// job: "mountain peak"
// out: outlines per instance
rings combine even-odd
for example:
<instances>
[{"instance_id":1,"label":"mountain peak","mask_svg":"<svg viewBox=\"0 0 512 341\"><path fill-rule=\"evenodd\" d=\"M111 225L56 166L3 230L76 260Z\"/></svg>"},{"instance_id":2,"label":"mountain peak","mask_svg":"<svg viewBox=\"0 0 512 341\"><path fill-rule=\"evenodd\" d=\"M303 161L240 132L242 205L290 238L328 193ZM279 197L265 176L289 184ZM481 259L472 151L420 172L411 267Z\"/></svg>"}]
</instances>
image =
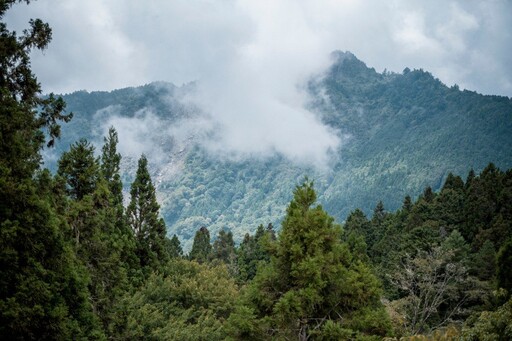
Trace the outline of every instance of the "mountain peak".
<instances>
[{"instance_id":1,"label":"mountain peak","mask_svg":"<svg viewBox=\"0 0 512 341\"><path fill-rule=\"evenodd\" d=\"M358 80L359 82L368 83L369 81L379 77L379 75L374 68L370 68L362 61L357 58L353 53L346 51L345 52L337 50L331 53L332 64L329 71L332 77L338 81L342 82L346 79Z\"/></svg>"},{"instance_id":2,"label":"mountain peak","mask_svg":"<svg viewBox=\"0 0 512 341\"><path fill-rule=\"evenodd\" d=\"M341 63L346 60L358 60L358 59L352 52L348 51L334 50L336 51L331 52L330 56L334 63Z\"/></svg>"}]
</instances>

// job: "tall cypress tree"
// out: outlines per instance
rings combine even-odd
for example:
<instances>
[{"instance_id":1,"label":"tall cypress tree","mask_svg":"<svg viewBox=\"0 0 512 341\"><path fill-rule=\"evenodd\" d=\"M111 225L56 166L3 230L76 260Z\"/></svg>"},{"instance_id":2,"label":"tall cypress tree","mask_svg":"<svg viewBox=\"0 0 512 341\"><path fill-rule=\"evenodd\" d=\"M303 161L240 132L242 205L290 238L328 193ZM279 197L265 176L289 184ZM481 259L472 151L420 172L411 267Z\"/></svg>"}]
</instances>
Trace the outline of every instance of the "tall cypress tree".
<instances>
[{"instance_id":1,"label":"tall cypress tree","mask_svg":"<svg viewBox=\"0 0 512 341\"><path fill-rule=\"evenodd\" d=\"M97 330L87 298L87 290L70 246L63 234L65 222L58 214L54 203L58 201L50 189L54 186L48 173L42 175L39 182L34 180L34 176L39 167L41 158L40 151L45 141L43 130L47 131L49 138L47 145L51 146L60 134L59 120L68 121L72 115L64 115L65 104L63 100L52 95L41 97L41 87L30 67L30 52L34 49L44 50L52 39L50 26L38 19L30 21L30 27L20 36L8 30L3 20L6 11L14 4L23 1L9 0L0 2L0 111L0 267L2 271L0 278L0 335L5 339L52 339L91 338Z\"/></svg>"},{"instance_id":2,"label":"tall cypress tree","mask_svg":"<svg viewBox=\"0 0 512 341\"><path fill-rule=\"evenodd\" d=\"M138 167L135 179L131 186L130 194L131 198L126 212L128 221L135 235L136 241L136 252L139 258L142 268L147 270L152 269L154 270L167 261L169 257L166 251L166 229L164 221L159 215L160 206L156 199L155 189L148 170L148 162L146 156L142 155L138 162Z\"/></svg>"},{"instance_id":3,"label":"tall cypress tree","mask_svg":"<svg viewBox=\"0 0 512 341\"><path fill-rule=\"evenodd\" d=\"M101 167L102 175L107 182L114 201L114 205L122 204L123 199L122 192L123 187L120 175L120 170L121 154L117 152L118 135L114 127L111 127L108 132L108 136L104 138L104 144L102 148L101 163Z\"/></svg>"},{"instance_id":4,"label":"tall cypress tree","mask_svg":"<svg viewBox=\"0 0 512 341\"><path fill-rule=\"evenodd\" d=\"M121 155L117 150L117 146L119 142L118 134L114 127L109 127L108 136L104 137L104 144L102 148L101 163L101 175L106 182L110 193L110 202L115 211L115 217L114 230L111 232L114 239L121 250L121 258L131 277L135 274L138 269L138 261L135 252L135 243L134 234L127 221L123 204L123 185L121 180L120 171Z\"/></svg>"},{"instance_id":5,"label":"tall cypress tree","mask_svg":"<svg viewBox=\"0 0 512 341\"><path fill-rule=\"evenodd\" d=\"M207 228L203 226L195 234L193 243L191 251L188 257L192 260L195 260L200 263L207 261L210 257L212 252L212 246L210 243L210 234Z\"/></svg>"}]
</instances>

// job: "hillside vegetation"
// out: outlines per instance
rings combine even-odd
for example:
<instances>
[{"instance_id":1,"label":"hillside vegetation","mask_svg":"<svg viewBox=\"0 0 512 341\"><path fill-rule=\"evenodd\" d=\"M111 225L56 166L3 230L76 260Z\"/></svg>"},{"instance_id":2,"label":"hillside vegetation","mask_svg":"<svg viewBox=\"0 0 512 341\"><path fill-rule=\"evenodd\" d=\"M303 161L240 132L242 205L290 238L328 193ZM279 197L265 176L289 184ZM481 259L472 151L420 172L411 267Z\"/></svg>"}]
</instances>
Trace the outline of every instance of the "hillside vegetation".
<instances>
[{"instance_id":1,"label":"hillside vegetation","mask_svg":"<svg viewBox=\"0 0 512 341\"><path fill-rule=\"evenodd\" d=\"M165 82L107 92L78 92L63 96L75 118L63 128L62 139L52 153L54 159L80 136L100 144L109 124L119 123L120 145L139 144L156 151L149 155L150 171L155 180L163 215L171 235L176 233L189 248L194 231L201 226L207 226L215 233L222 229L231 230L238 242L257 225L271 223L278 228L290 197L289 189L307 174L315 180L319 200L338 221L344 221L351 210L360 208L369 215L379 200L383 200L389 209L397 209L406 195L416 198L427 185L438 191L449 173L466 174L470 168L480 172L490 161L503 168L512 167L512 100L506 97L485 96L455 87L449 88L423 70L404 70L403 74L377 72L349 53L335 52L333 56L333 64L324 74L310 79L309 88L312 98L309 106L326 124L334 129L344 142L333 158L332 170L319 170L313 165L306 166L293 163L281 155L258 158L231 160L208 154L201 146L203 130L182 128L203 114L185 98L196 90L193 83L178 88ZM134 173L138 156L125 155L121 171L126 191ZM55 165L48 153L47 166Z\"/></svg>"},{"instance_id":2,"label":"hillside vegetation","mask_svg":"<svg viewBox=\"0 0 512 341\"><path fill-rule=\"evenodd\" d=\"M339 125L339 134L353 134L352 141L340 151L342 157L334 172L327 175L293 165L280 155L268 160L228 162L211 159L197 144L186 145L190 137L169 139L163 120L172 124L179 120L197 117L197 110L172 101L182 90L163 84L113 92L127 100L113 108L108 100L113 94L82 92L67 96L103 109L89 117L77 110L74 128L90 137L103 116L133 107L126 115L147 120L148 102L158 111L158 104L148 98L150 92L160 101L162 94L175 94L162 105L157 127L143 137L158 142L156 153L128 158L123 162L118 131L113 126L105 130L98 148L85 138L74 135L72 144L56 157L52 171L41 167L42 151L53 146L61 134L61 124L72 119L61 96L41 96L41 88L30 68L30 50L46 48L51 39L51 28L40 20L33 20L20 37L0 22L0 27L0 54L0 270L0 335L7 340L365 340L428 339L508 340L512 339L512 169L504 170L489 162L480 173L469 169L466 180L450 172L423 189L418 198L404 197L399 209L386 209L390 190L403 178L372 194L381 197L370 216L356 207L342 224L329 213L344 214L334 194L341 200L344 188L338 177L346 165L344 150L355 164L366 160L356 151L380 132L356 132L356 126ZM400 75L378 75L348 54L340 54L336 66L373 78L373 83L391 84L408 78L413 71ZM509 108L509 99L490 99L489 122L496 127L496 139L507 146L508 141L497 126L502 101ZM331 103L316 103L325 120L338 114L334 94ZM176 233L170 238L168 230L191 234L190 252L185 252ZM407 165L412 171L430 163L437 154L421 155L419 160ZM501 158L501 144L482 145L488 157ZM448 90L426 73L415 72L430 83L464 97L458 90ZM314 181L299 175L306 172L318 175L322 197L318 196ZM0 19L16 1L9 0L0 4ZM328 74L322 81L310 83L313 92L325 81L338 78ZM278 226L257 223L270 217L283 222ZM375 177L374 190L393 178ZM161 213L158 192L165 202L167 225ZM489 126L482 123L470 132L484 132ZM384 126L392 119L371 121ZM240 244L235 243L235 234L243 233ZM393 162L391 156L382 156L381 162ZM380 172L368 169L365 178ZM355 196L351 208L364 196ZM326 91L342 86L335 82ZM199 227L199 218L210 224ZM479 103L489 99L475 95ZM355 77L353 88L361 90ZM331 210L318 202L330 203ZM155 157L152 170L149 156ZM485 141L485 133L475 141ZM123 192L123 182L130 186ZM343 179L352 179L348 172Z\"/></svg>"}]
</instances>

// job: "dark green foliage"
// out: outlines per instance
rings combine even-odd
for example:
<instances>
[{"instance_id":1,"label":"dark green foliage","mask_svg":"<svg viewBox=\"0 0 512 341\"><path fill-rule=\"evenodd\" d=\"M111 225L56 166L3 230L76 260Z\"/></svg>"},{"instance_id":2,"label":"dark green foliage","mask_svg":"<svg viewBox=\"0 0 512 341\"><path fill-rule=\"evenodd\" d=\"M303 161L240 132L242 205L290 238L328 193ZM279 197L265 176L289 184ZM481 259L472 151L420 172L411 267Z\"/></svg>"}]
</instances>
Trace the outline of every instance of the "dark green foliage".
<instances>
[{"instance_id":1,"label":"dark green foliage","mask_svg":"<svg viewBox=\"0 0 512 341\"><path fill-rule=\"evenodd\" d=\"M100 166L102 178L106 183L109 192L108 196L108 200L103 203L116 213L110 212L110 222L114 225L104 230L114 242L114 248L120 252L119 256L122 263L121 267L126 271L131 281L135 283L140 264L135 251L136 243L133 232L127 221L123 204L122 183L120 179L120 169L121 155L117 152L118 136L113 126L108 131L108 136L104 137L104 144L102 148L101 162Z\"/></svg>"},{"instance_id":2,"label":"dark green foliage","mask_svg":"<svg viewBox=\"0 0 512 341\"><path fill-rule=\"evenodd\" d=\"M221 230L218 235L213 244L211 253L210 257L213 262L221 262L227 265L228 270L231 276L234 278L238 275L239 272L237 259L237 255L233 239L233 235L231 231L227 232Z\"/></svg>"},{"instance_id":3,"label":"dark green foliage","mask_svg":"<svg viewBox=\"0 0 512 341\"><path fill-rule=\"evenodd\" d=\"M354 256L365 262L369 262L368 255L368 247L367 245L368 241L373 242L371 233L373 232L370 221L369 221L361 210L357 209L350 213L345 223L343 233L343 239L349 246L350 250Z\"/></svg>"},{"instance_id":4,"label":"dark green foliage","mask_svg":"<svg viewBox=\"0 0 512 341\"><path fill-rule=\"evenodd\" d=\"M191 252L190 250L189 258L198 262L201 263L205 262L211 258L212 247L210 243L210 233L206 227L201 227L196 233L192 247Z\"/></svg>"},{"instance_id":5,"label":"dark green foliage","mask_svg":"<svg viewBox=\"0 0 512 341\"><path fill-rule=\"evenodd\" d=\"M238 260L239 279L243 282L252 280L256 274L259 263L268 263L270 260L270 256L269 249L275 240L275 236L272 224L269 224L266 229L261 225L259 225L254 236L246 234L238 249L238 255L237 262Z\"/></svg>"},{"instance_id":6,"label":"dark green foliage","mask_svg":"<svg viewBox=\"0 0 512 341\"><path fill-rule=\"evenodd\" d=\"M371 238L369 237L371 226L370 228L370 223L366 217L366 216L360 209L356 209L349 214L345 223L344 228L345 232L348 233L354 232L355 233L364 236L366 240L366 238Z\"/></svg>"},{"instance_id":7,"label":"dark green foliage","mask_svg":"<svg viewBox=\"0 0 512 341\"><path fill-rule=\"evenodd\" d=\"M379 301L379 288L377 279L372 275L368 266L352 257L347 245L340 241L341 231L339 226L334 224L333 218L327 215L320 206L312 207L316 200L316 195L311 182L306 181L294 191L294 197L289 206L269 264L260 268L249 288L247 298L249 306L253 308L257 317L255 330L262 333L261 338L298 338L303 341L310 337L321 338L323 329L329 320L339 328L351 329L353 334L366 333L385 335L390 328L385 318L378 321L367 317L366 308L374 311L383 311Z\"/></svg>"},{"instance_id":8,"label":"dark green foliage","mask_svg":"<svg viewBox=\"0 0 512 341\"><path fill-rule=\"evenodd\" d=\"M196 146L197 140L187 140L183 153L181 143L173 143L179 136L169 139L156 130L149 138L157 146L162 141L167 141L162 147L164 156L175 155L184 168L168 177L164 171L158 186L162 206L161 211L171 234L177 234L186 249L190 248L197 228L207 225L213 238L222 228L232 231L236 243L242 242L245 233L254 233L253 227L271 222L277 227L285 213L286 206L290 199L288 189L306 173L315 176L318 195L324 207L340 222L345 220L350 212L359 208L370 218L375 204L381 199L389 212L400 208L406 193L415 201L427 185L437 194L446 182L448 189L453 189L450 174L466 175L470 167L480 173L491 160L504 169L512 167L512 100L506 97L488 96L447 87L429 73L422 70L411 70L407 74L380 73L370 68L351 54L338 52L333 54L334 62L321 79L312 82L308 88L312 93L310 106L313 111L321 113L323 122L341 135L350 137L335 154L340 157L334 164L334 171L329 175L318 172L312 167L298 166L279 156L264 159L231 161L212 158L203 149ZM76 113L70 128L63 132L64 147L81 135L92 140L97 123L92 118L100 111L101 122L108 122L111 114L136 119L136 113L148 107L167 125L172 125L181 120L186 121L198 112L180 102L180 96L194 90L192 84L178 88L170 84L155 83L135 88L122 89L109 92L78 92L65 96L68 106ZM478 234L478 226L475 231L458 229L468 241ZM127 169L123 176L125 183L130 183L134 169ZM157 172L167 168L167 164L153 171ZM109 107L117 110L112 114L112 110L100 110ZM466 232L475 234L470 238Z\"/></svg>"},{"instance_id":9,"label":"dark green foliage","mask_svg":"<svg viewBox=\"0 0 512 341\"><path fill-rule=\"evenodd\" d=\"M136 253L139 259L142 269L149 270L153 270L158 269L161 264L165 264L170 256L167 253L165 238L166 238L166 229L164 221L159 215L160 205L157 203L155 190L148 169L148 161L143 154L138 162L138 167L135 179L131 186L130 194L131 198L126 211L128 222L135 236L136 242Z\"/></svg>"},{"instance_id":10,"label":"dark green foliage","mask_svg":"<svg viewBox=\"0 0 512 341\"><path fill-rule=\"evenodd\" d=\"M118 135L114 127L109 128L109 136L104 138L104 144L102 148L101 167L102 174L107 183L114 199L113 205L122 205L123 199L122 192L123 186L121 181L120 170L121 155L117 151Z\"/></svg>"},{"instance_id":11,"label":"dark green foliage","mask_svg":"<svg viewBox=\"0 0 512 341\"><path fill-rule=\"evenodd\" d=\"M471 182L467 190L465 205L465 213L467 217L466 222L466 233L465 238L475 242L476 246L480 247L486 238L479 238L478 234L493 234L489 230L494 215L499 212L499 206L498 199L501 188L501 173L493 164L489 164L482 172L479 176L474 178ZM494 236L494 238L499 238L504 236Z\"/></svg>"},{"instance_id":12,"label":"dark green foliage","mask_svg":"<svg viewBox=\"0 0 512 341\"><path fill-rule=\"evenodd\" d=\"M511 232L512 221L509 214L512 203L508 198L512 184L509 180L509 172L504 173L491 164L478 175L471 171L466 184L457 176L449 175L440 193L431 192L428 187L416 202L407 204L408 208L394 213L388 213L383 223L385 231L368 251L370 258L383 282L386 297L391 299L390 308L396 310L395 324L399 333L427 332L450 323L462 323L472 312L496 308L496 300L492 291L498 281L498 287L504 288L506 284L500 284L500 275L506 283L509 270L505 252L496 254L496 249L507 250L505 239ZM347 231L352 230L352 218L347 220ZM439 297L430 295L439 292ZM438 304L432 305L436 300Z\"/></svg>"},{"instance_id":13,"label":"dark green foliage","mask_svg":"<svg viewBox=\"0 0 512 341\"><path fill-rule=\"evenodd\" d=\"M447 252L451 252L451 260L457 262L463 262L467 263L469 261L468 257L470 252L470 246L466 242L458 230L454 230L441 244L443 251Z\"/></svg>"},{"instance_id":14,"label":"dark green foliage","mask_svg":"<svg viewBox=\"0 0 512 341\"><path fill-rule=\"evenodd\" d=\"M87 273L75 256L65 234L67 227L64 218L58 214L62 200L59 194L59 187L47 172L42 172L36 181L35 176L41 160L40 151L46 139L42 130L46 129L49 140L47 145L51 146L60 133L59 120L67 121L72 117L63 114L65 105L61 98L56 98L52 95L45 98L41 97L41 88L30 68L30 53L32 49L44 50L51 39L51 28L39 19L30 21L30 27L20 37L8 30L4 22L0 23L0 195L0 266L2 273L0 277L0 336L8 340L94 338L102 337L88 301ZM5 13L16 1L2 1L0 5L0 19L4 18Z\"/></svg>"},{"instance_id":15,"label":"dark green foliage","mask_svg":"<svg viewBox=\"0 0 512 341\"><path fill-rule=\"evenodd\" d=\"M58 175L65 179L68 187L68 193L73 199L80 200L86 195L89 195L93 193L99 179L99 164L94 155L94 148L86 139L81 139L70 147L69 152L64 152L59 161Z\"/></svg>"},{"instance_id":16,"label":"dark green foliage","mask_svg":"<svg viewBox=\"0 0 512 341\"><path fill-rule=\"evenodd\" d=\"M369 229L366 235L366 242L371 249L375 243L381 238L384 232L384 223L386 216L386 212L382 201L379 201L374 210L371 222L369 225Z\"/></svg>"},{"instance_id":17,"label":"dark green foliage","mask_svg":"<svg viewBox=\"0 0 512 341\"><path fill-rule=\"evenodd\" d=\"M509 238L508 241L503 244L499 250L497 257L497 265L498 263L497 275L498 287L503 288L507 290L509 296L512 295L512 238Z\"/></svg>"},{"instance_id":18,"label":"dark green foliage","mask_svg":"<svg viewBox=\"0 0 512 341\"><path fill-rule=\"evenodd\" d=\"M61 217L58 216L46 200L45 193L35 186L32 181L26 180L17 191L17 196L8 201L15 209L9 219L2 219L0 226L0 265L2 272L0 283L0 335L7 339L68 339L73 336L88 337L98 333L97 321L93 315L88 301L87 280L87 272L76 259L72 249L62 233L66 226Z\"/></svg>"},{"instance_id":19,"label":"dark green foliage","mask_svg":"<svg viewBox=\"0 0 512 341\"><path fill-rule=\"evenodd\" d=\"M181 244L177 236L173 235L174 236L170 239L166 238L167 249L167 253L168 253L170 258L181 258L183 255L183 250L181 246Z\"/></svg>"},{"instance_id":20,"label":"dark green foliage","mask_svg":"<svg viewBox=\"0 0 512 341\"><path fill-rule=\"evenodd\" d=\"M141 157L130 192L131 202L124 214L117 132L111 127L98 160L91 144L82 138L61 156L55 178L48 170L39 171L42 145L53 146L60 133L59 120L67 122L72 115L64 115L65 101L52 95L41 97L41 89L30 69L30 50L46 48L52 35L48 24L33 19L21 37L0 23L0 275L0 336L7 340L131 339L222 340L302 339L328 340L345 339L380 339L391 331L389 312L398 336L430 331L449 323L466 324L461 333L467 340L510 340L512 274L512 170L504 172L491 163L478 175L471 170L465 183L452 173L470 162L480 171L490 157L510 166L510 99L450 90L423 70L404 70L404 74L378 74L351 55L341 54L320 84L311 84L311 91L325 90L329 104L320 95L312 105L323 112L324 123L354 137L344 147L345 162L337 165L333 176L320 177L321 198L341 218L352 209L342 230L320 206L314 206L317 196L309 180L296 188L277 239L271 227L260 225L254 235L247 234L237 250L234 244L247 230L263 221L278 222L289 197L285 188L305 171L278 157L264 161L218 162L210 159L198 148L190 148L182 159L185 169L176 179L162 183L163 196L176 192L175 200L166 200L166 216L187 239L192 237L196 221L214 217L212 231L219 234L212 245L207 227L198 230L189 257L197 262L182 259L183 251L177 235L168 240L145 156ZM68 96L81 111L76 124L86 136L92 121L85 113L97 111L119 100L129 116L150 104L162 119L177 120L192 113L178 101L162 102L177 90L174 86L153 84L145 87L135 96L133 89L94 94L78 93ZM380 200L370 221L365 217L368 203L383 199L396 209L404 193L419 194L420 188L430 184L415 202L407 195L399 212L386 212ZM0 19L13 4L27 1L0 1ZM235 279L245 287L240 300ZM220 205L212 211L210 203Z\"/></svg>"},{"instance_id":21,"label":"dark green foliage","mask_svg":"<svg viewBox=\"0 0 512 341\"><path fill-rule=\"evenodd\" d=\"M410 196L408 195L406 196L405 197L402 205L402 209L405 213L409 213L412 207L412 200Z\"/></svg>"},{"instance_id":22,"label":"dark green foliage","mask_svg":"<svg viewBox=\"0 0 512 341\"><path fill-rule=\"evenodd\" d=\"M487 281L492 280L496 274L496 253L493 244L490 240L486 240L483 244L479 251L473 255L473 260L472 269L474 273L480 280Z\"/></svg>"},{"instance_id":23,"label":"dark green foliage","mask_svg":"<svg viewBox=\"0 0 512 341\"><path fill-rule=\"evenodd\" d=\"M227 264L233 262L235 259L235 247L232 233L221 230L218 235L213 244L212 251L212 259L217 259Z\"/></svg>"},{"instance_id":24,"label":"dark green foliage","mask_svg":"<svg viewBox=\"0 0 512 341\"><path fill-rule=\"evenodd\" d=\"M451 173L449 173L445 182L443 186L442 190L447 190L449 189L457 191L464 190L464 182L460 176L456 176Z\"/></svg>"}]
</instances>

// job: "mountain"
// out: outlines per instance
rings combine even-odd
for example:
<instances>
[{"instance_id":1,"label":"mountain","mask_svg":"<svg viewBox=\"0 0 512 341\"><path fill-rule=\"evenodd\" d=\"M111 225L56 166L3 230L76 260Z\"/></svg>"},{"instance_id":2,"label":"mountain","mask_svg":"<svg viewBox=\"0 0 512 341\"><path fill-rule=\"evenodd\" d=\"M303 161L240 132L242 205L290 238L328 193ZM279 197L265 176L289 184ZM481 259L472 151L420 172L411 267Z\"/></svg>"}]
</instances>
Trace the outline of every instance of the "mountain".
<instances>
[{"instance_id":1,"label":"mountain","mask_svg":"<svg viewBox=\"0 0 512 341\"><path fill-rule=\"evenodd\" d=\"M450 172L463 175L471 168L479 172L490 162L501 168L512 168L512 99L500 96L487 96L445 85L426 71L405 69L403 73L377 72L348 52L334 52L332 64L324 74L312 77L307 87L312 96L307 108L318 115L322 122L333 129L344 141L334 157L332 169L324 170L293 163L280 154L265 158L227 159L208 154L202 146L209 133L204 127L208 120L188 97L197 89L193 83L179 87L163 82L106 92L75 92L63 96L74 116L72 121L62 127L62 139L54 150L47 150L44 155L47 166L54 170L59 154L78 138L85 137L101 147L102 137L109 125L114 125L120 134L120 149L123 154L123 177L127 190L134 175L138 156L144 152L148 157L161 208L170 235L176 233L188 248L196 230L206 225L214 237L220 229L230 229L238 241L245 233L254 231L258 225L272 223L278 228L293 189L306 175L313 179L323 207L341 223L354 208L361 208L369 215L380 199L389 211L399 208L405 195L418 196L427 185L438 190Z\"/></svg>"}]
</instances>

